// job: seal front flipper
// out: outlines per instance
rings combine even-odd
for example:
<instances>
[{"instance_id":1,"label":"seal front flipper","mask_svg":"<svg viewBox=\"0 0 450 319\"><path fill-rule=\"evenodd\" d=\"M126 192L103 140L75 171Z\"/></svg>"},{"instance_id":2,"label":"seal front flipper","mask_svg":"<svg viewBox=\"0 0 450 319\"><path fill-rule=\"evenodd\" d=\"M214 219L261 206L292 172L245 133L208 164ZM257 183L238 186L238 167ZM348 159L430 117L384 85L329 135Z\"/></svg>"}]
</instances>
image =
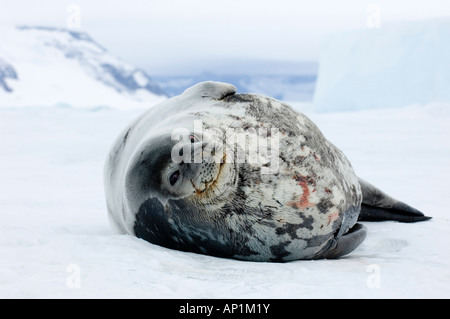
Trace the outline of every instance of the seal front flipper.
<instances>
[{"instance_id":1,"label":"seal front flipper","mask_svg":"<svg viewBox=\"0 0 450 319\"><path fill-rule=\"evenodd\" d=\"M363 221L375 221L392 220L402 222L415 222L429 220L431 217L426 216L421 212L414 208L406 204L391 197L359 177L359 181L361 188L363 198L361 206L361 210L359 215L358 220Z\"/></svg>"},{"instance_id":2,"label":"seal front flipper","mask_svg":"<svg viewBox=\"0 0 450 319\"><path fill-rule=\"evenodd\" d=\"M313 259L335 259L348 254L354 250L365 240L367 233L367 228L361 224L356 223L348 232L341 236L337 238L333 238L329 244Z\"/></svg>"}]
</instances>

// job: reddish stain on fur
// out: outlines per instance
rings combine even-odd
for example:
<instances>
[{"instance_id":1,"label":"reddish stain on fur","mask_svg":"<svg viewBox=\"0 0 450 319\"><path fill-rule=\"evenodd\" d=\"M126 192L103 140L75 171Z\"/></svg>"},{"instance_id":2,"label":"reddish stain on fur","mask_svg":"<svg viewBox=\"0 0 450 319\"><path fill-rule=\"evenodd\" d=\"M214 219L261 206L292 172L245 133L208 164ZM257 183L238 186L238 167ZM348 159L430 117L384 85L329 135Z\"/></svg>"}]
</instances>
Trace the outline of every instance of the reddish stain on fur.
<instances>
[{"instance_id":1,"label":"reddish stain on fur","mask_svg":"<svg viewBox=\"0 0 450 319\"><path fill-rule=\"evenodd\" d=\"M308 186L308 184L310 184L314 182L310 177L304 176L297 174L292 177L298 182L299 187L300 185L303 191L299 201L292 201L287 203L288 206L295 207L299 209L305 209L305 208L314 206L313 204L309 202L310 192Z\"/></svg>"},{"instance_id":2,"label":"reddish stain on fur","mask_svg":"<svg viewBox=\"0 0 450 319\"><path fill-rule=\"evenodd\" d=\"M335 211L328 216L328 224L337 220L339 216L339 211L335 210L337 211Z\"/></svg>"}]
</instances>

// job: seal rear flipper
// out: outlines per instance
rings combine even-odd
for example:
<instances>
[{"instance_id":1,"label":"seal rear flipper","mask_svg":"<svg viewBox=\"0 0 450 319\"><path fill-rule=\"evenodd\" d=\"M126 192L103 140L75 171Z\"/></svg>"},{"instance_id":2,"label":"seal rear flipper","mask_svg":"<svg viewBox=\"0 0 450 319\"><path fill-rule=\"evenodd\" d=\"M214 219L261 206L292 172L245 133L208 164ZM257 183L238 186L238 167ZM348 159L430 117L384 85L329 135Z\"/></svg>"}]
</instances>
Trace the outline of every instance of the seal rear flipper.
<instances>
[{"instance_id":1,"label":"seal rear flipper","mask_svg":"<svg viewBox=\"0 0 450 319\"><path fill-rule=\"evenodd\" d=\"M428 220L432 218L427 216L418 210L406 204L391 197L369 183L359 178L363 198L361 206L361 210L359 215L358 220L363 221L377 221L392 220L402 222L415 222Z\"/></svg>"},{"instance_id":2,"label":"seal rear flipper","mask_svg":"<svg viewBox=\"0 0 450 319\"><path fill-rule=\"evenodd\" d=\"M348 254L354 250L363 242L366 237L367 233L367 228L361 224L357 223L346 233L338 238L333 238L331 243L313 259L335 259Z\"/></svg>"}]
</instances>

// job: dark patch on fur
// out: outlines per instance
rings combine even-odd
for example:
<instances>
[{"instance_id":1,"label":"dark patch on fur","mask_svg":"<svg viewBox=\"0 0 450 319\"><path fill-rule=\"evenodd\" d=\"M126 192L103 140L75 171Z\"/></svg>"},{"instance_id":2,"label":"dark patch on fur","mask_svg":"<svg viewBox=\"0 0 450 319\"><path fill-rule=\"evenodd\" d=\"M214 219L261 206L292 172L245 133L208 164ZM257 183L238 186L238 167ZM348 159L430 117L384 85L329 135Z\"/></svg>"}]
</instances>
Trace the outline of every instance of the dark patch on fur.
<instances>
[{"instance_id":1,"label":"dark patch on fur","mask_svg":"<svg viewBox=\"0 0 450 319\"><path fill-rule=\"evenodd\" d=\"M244 94L236 94L229 96L225 97L223 100L224 102L235 103L241 103L252 102L255 100L254 95L246 93L242 93Z\"/></svg>"},{"instance_id":2,"label":"dark patch on fur","mask_svg":"<svg viewBox=\"0 0 450 319\"><path fill-rule=\"evenodd\" d=\"M220 257L232 258L236 255L245 256L257 255L258 253L251 250L246 244L248 241L248 237L244 236L225 227L224 221L218 216L214 216L211 221L200 216L207 216L208 212L193 206L182 200L169 200L165 209L162 205L156 198L151 198L140 206L134 226L134 231L136 236L152 243L168 248L210 255ZM173 219L173 224L169 223L169 218Z\"/></svg>"},{"instance_id":3,"label":"dark patch on fur","mask_svg":"<svg viewBox=\"0 0 450 319\"><path fill-rule=\"evenodd\" d=\"M299 228L305 228L309 230L313 230L313 226L314 218L311 216L306 217L302 216L303 220L304 221L297 226Z\"/></svg>"},{"instance_id":4,"label":"dark patch on fur","mask_svg":"<svg viewBox=\"0 0 450 319\"><path fill-rule=\"evenodd\" d=\"M297 233L296 233L299 228L299 225L290 223L284 223L282 227L280 227L276 228L276 234L281 236L282 235L287 234L289 235L291 239L298 239Z\"/></svg>"},{"instance_id":5,"label":"dark patch on fur","mask_svg":"<svg viewBox=\"0 0 450 319\"><path fill-rule=\"evenodd\" d=\"M129 135L132 129L133 128L129 128L123 138L122 143L124 145L125 145Z\"/></svg>"},{"instance_id":6,"label":"dark patch on fur","mask_svg":"<svg viewBox=\"0 0 450 319\"><path fill-rule=\"evenodd\" d=\"M334 206L334 204L327 198L321 198L320 202L316 205L316 206L320 212L324 214L328 212L330 208Z\"/></svg>"},{"instance_id":7,"label":"dark patch on fur","mask_svg":"<svg viewBox=\"0 0 450 319\"><path fill-rule=\"evenodd\" d=\"M290 241L285 241L278 244L279 245L274 245L270 246L270 249L273 255L277 257L271 259L271 261L277 262L281 262L285 260L283 259L291 254L285 249L287 245L288 245L292 242Z\"/></svg>"}]
</instances>

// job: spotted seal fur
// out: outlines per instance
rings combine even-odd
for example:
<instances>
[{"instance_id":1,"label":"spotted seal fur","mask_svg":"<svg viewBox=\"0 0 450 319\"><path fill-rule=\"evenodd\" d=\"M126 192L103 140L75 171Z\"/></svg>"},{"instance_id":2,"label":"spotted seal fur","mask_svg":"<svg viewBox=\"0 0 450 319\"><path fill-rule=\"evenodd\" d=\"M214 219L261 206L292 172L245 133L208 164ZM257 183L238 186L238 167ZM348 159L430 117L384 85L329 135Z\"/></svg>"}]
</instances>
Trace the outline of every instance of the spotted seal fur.
<instances>
[{"instance_id":1,"label":"spotted seal fur","mask_svg":"<svg viewBox=\"0 0 450 319\"><path fill-rule=\"evenodd\" d=\"M110 221L119 232L134 235L155 244L174 249L236 259L255 261L289 261L303 259L337 258L353 251L366 238L366 228L357 220L381 220L418 221L430 218L413 208L388 196L370 184L357 177L349 161L339 149L328 141L312 121L283 102L257 94L236 94L236 88L230 84L214 82L202 82L188 89L182 94L151 108L127 127L116 140L105 164L104 177L106 198ZM252 138L257 141L253 149L249 142Z\"/></svg>"}]
</instances>

